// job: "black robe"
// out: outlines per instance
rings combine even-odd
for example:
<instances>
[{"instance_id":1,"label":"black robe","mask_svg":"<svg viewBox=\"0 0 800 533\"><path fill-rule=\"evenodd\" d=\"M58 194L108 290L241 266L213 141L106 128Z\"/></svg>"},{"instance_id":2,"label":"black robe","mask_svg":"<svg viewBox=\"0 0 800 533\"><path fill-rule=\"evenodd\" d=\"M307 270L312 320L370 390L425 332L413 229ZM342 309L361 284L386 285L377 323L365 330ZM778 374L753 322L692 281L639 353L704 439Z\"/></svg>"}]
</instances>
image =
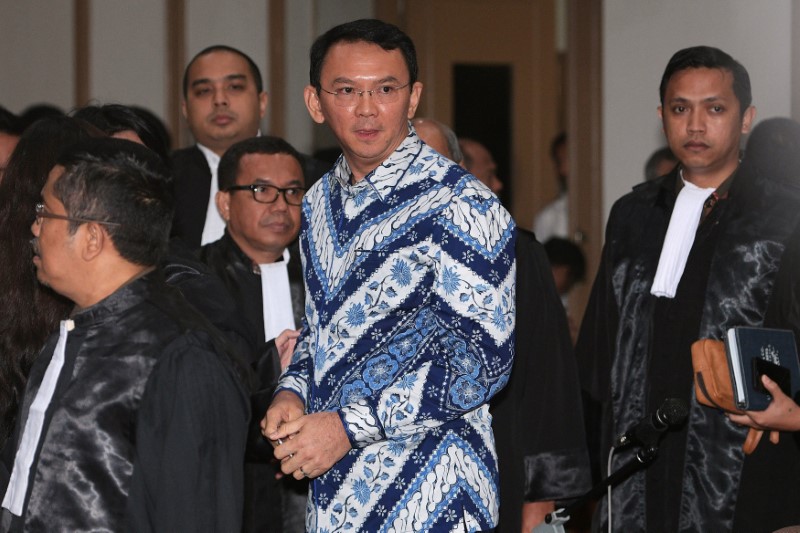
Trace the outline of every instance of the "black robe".
<instances>
[{"instance_id":1,"label":"black robe","mask_svg":"<svg viewBox=\"0 0 800 533\"><path fill-rule=\"evenodd\" d=\"M197 146L192 146L172 152L173 185L175 193L175 209L171 232L173 237L179 238L193 248L200 247L207 212L211 185L211 172L204 154Z\"/></svg>"},{"instance_id":2,"label":"black robe","mask_svg":"<svg viewBox=\"0 0 800 533\"><path fill-rule=\"evenodd\" d=\"M655 525L681 531L713 531L746 530L740 516L764 528L786 524L775 518L789 506L800 523L800 507L794 506L793 486L776 491L783 495L762 507L749 498L737 498L745 459L741 447L747 430L732 424L720 411L699 405L692 396L689 343L697 338L722 338L728 328L739 325L761 326L785 243L800 214L796 195L742 165L732 183L729 200L718 202L700 228L676 296L685 300L685 307L668 309L649 293L676 196L677 170L658 180L640 185L615 203L609 219L602 261L582 326L577 348L582 387L601 407L601 445L595 460L604 466L613 438L630 428L647 413L658 407L654 387L689 399L690 410L686 428L665 435L665 457L659 471L671 474L662 487L646 487L646 475L640 471L614 489L612 506L615 531L643 531ZM667 355L668 361L653 361L654 353L664 353L665 342L672 343L678 352ZM780 471L782 463L771 460L762 474ZM596 521L605 526L605 498L599 507ZM614 469L631 453L616 456ZM646 501L659 491L663 502ZM683 284L693 288L681 296ZM675 324L663 323L671 316ZM646 513L660 512L657 518ZM691 291L701 291L702 299Z\"/></svg>"},{"instance_id":3,"label":"black robe","mask_svg":"<svg viewBox=\"0 0 800 533\"><path fill-rule=\"evenodd\" d=\"M200 259L217 274L233 299L250 343L254 346L250 359L258 379L258 392L252 395L252 417L246 457L244 526L243 531L269 533L304 531L305 499L308 489L308 480L296 480L289 475L277 481L275 476L279 469L273 458L273 448L262 435L259 424L269 405L281 371L279 355L274 340L265 342L261 275L254 271L252 260L240 249L226 230L222 238L201 248ZM297 244L289 246L290 261L287 266L290 286L291 302L295 323L299 327L304 319L305 297L301 261Z\"/></svg>"},{"instance_id":4,"label":"black robe","mask_svg":"<svg viewBox=\"0 0 800 533\"><path fill-rule=\"evenodd\" d=\"M226 230L222 238L201 248L199 257L222 281L237 308L237 312L243 322L243 329L250 343L255 349L252 360L258 374L261 388L276 384L281 371L273 341L265 342L261 275L253 271L253 262L237 245ZM304 318L305 306L305 296L301 260L296 242L289 246L290 259L287 267L290 286L291 302L295 323L299 328Z\"/></svg>"},{"instance_id":5,"label":"black robe","mask_svg":"<svg viewBox=\"0 0 800 533\"><path fill-rule=\"evenodd\" d=\"M543 248L532 233L518 228L515 250L517 262L516 285L516 331L515 356L509 383L491 402L492 423L499 465L500 517L498 531L516 533L520 531L522 506L524 502L563 500L581 495L589 489L589 466L582 422L582 409L576 366L565 311L556 290L549 262Z\"/></svg>"},{"instance_id":6,"label":"black robe","mask_svg":"<svg viewBox=\"0 0 800 533\"><path fill-rule=\"evenodd\" d=\"M249 410L247 396L232 360L227 355L227 341L176 293L151 274L123 286L107 298L71 317L76 326L67 339L64 364L51 402L47 409L41 440L33 461L22 517L13 521L11 531L212 531L237 531L241 523L244 448ZM58 339L57 333L48 342L30 372L16 430L4 457L13 461L18 440ZM4 524L12 516L3 510Z\"/></svg>"}]
</instances>

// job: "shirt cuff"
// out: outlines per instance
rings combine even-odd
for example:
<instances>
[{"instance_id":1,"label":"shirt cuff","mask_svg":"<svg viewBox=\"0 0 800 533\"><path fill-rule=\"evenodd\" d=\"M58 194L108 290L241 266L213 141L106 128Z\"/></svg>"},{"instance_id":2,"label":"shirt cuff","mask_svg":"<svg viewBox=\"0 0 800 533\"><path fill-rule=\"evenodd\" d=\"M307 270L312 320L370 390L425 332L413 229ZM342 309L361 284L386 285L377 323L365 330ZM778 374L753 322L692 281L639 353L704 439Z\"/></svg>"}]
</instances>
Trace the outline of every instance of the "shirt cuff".
<instances>
[{"instance_id":1,"label":"shirt cuff","mask_svg":"<svg viewBox=\"0 0 800 533\"><path fill-rule=\"evenodd\" d=\"M339 411L339 416L353 448L363 448L370 444L382 441L386 439L385 433L372 407L365 400L361 400L355 404L343 406Z\"/></svg>"}]
</instances>

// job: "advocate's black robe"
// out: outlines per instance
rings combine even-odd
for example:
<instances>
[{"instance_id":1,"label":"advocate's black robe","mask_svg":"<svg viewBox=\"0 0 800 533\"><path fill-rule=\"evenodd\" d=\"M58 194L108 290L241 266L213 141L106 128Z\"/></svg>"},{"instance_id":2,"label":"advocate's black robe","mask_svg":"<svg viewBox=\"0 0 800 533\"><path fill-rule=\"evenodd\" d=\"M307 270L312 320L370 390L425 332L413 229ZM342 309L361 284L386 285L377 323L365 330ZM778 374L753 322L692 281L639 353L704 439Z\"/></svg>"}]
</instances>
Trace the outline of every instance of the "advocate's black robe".
<instances>
[{"instance_id":1,"label":"advocate's black robe","mask_svg":"<svg viewBox=\"0 0 800 533\"><path fill-rule=\"evenodd\" d=\"M563 500L581 495L589 489L589 466L583 427L581 401L575 361L565 311L556 290L549 262L542 246L530 232L517 228L516 250L516 331L515 356L509 383L491 402L492 426L495 438L499 469L500 515L498 531L516 533L520 531L522 506L525 502Z\"/></svg>"},{"instance_id":2,"label":"advocate's black robe","mask_svg":"<svg viewBox=\"0 0 800 533\"><path fill-rule=\"evenodd\" d=\"M242 382L228 351L227 341L175 291L158 281L156 272L127 284L97 304L73 315L74 329L68 334L64 364L51 402L47 409L41 440L34 459L22 517L13 521L11 531L210 531L237 532L241 524L244 452L249 406ZM31 370L16 429L4 458L12 462L32 401L40 386L58 339L58 333L51 337ZM3 510L3 523L12 515Z\"/></svg>"},{"instance_id":3,"label":"advocate's black robe","mask_svg":"<svg viewBox=\"0 0 800 533\"><path fill-rule=\"evenodd\" d=\"M197 146L193 145L173 152L172 159L173 182L175 201L175 208L173 221L171 229L171 236L179 238L193 248L200 248L211 188L211 171L204 154Z\"/></svg>"},{"instance_id":4,"label":"advocate's black robe","mask_svg":"<svg viewBox=\"0 0 800 533\"><path fill-rule=\"evenodd\" d=\"M722 338L728 328L741 325L761 326L785 243L799 218L797 196L783 186L764 179L743 163L734 178L728 200L720 200L699 229L682 281L702 291L702 302L687 295L687 317L680 316L684 309L661 310L661 318L678 315L674 340L657 312L657 299L649 293L676 197L677 169L665 177L641 185L615 203L609 219L602 260L579 336L577 351L582 387L601 407L601 445L596 460L604 466L613 439L635 425L646 414L656 408L653 387L681 392L691 408L685 429L665 435L668 465L661 465L661 472L672 472L659 494L668 500L659 517L647 516L659 503L645 500L657 491L646 487L646 474L639 472L614 489L612 506L614 531L644 531L656 524L675 523L674 531L758 531L785 525L787 508L800 521L800 510L793 486L774 491L781 495L763 505L752 498L738 498L745 458L741 448L747 430L732 424L720 411L702 406L694 400L690 371L690 352L684 347L672 355L672 366L660 360L663 384L654 384L653 353L662 352L664 338L678 346L685 346L695 328L698 338ZM780 461L768 459L759 480L745 480L757 486L783 467ZM605 498L598 509L595 526L605 527ZM631 456L619 453L612 469ZM689 317L697 305L699 320ZM760 527L749 530L744 520ZM751 494L750 488L742 486L742 494Z\"/></svg>"},{"instance_id":5,"label":"advocate's black robe","mask_svg":"<svg viewBox=\"0 0 800 533\"><path fill-rule=\"evenodd\" d=\"M199 255L201 261L206 265L220 278L236 305L238 314L243 322L243 329L250 343L256 349L252 359L260 380L260 388L270 386L274 387L281 372L279 359L274 348L274 341L265 342L262 288L261 276L254 269L252 260L239 248L226 230L222 238L201 248ZM291 303L295 322L299 329L304 318L305 306L305 294L301 262L296 242L289 246L290 259L287 267L290 286Z\"/></svg>"},{"instance_id":6,"label":"advocate's black robe","mask_svg":"<svg viewBox=\"0 0 800 533\"><path fill-rule=\"evenodd\" d=\"M252 395L252 416L247 452L244 522L243 532L274 533L303 531L305 526L305 499L308 489L307 479L298 481L288 475L277 481L275 476L279 469L273 458L273 448L262 435L259 424L268 407L281 372L279 355L274 340L265 342L261 275L254 270L253 262L238 246L226 230L222 238L201 248L199 257L222 281L234 301L248 339L254 348L250 358L258 379L258 392ZM305 308L305 293L299 250L295 242L289 248L290 259L287 267L290 286L291 303L295 322L298 327L302 324Z\"/></svg>"}]
</instances>

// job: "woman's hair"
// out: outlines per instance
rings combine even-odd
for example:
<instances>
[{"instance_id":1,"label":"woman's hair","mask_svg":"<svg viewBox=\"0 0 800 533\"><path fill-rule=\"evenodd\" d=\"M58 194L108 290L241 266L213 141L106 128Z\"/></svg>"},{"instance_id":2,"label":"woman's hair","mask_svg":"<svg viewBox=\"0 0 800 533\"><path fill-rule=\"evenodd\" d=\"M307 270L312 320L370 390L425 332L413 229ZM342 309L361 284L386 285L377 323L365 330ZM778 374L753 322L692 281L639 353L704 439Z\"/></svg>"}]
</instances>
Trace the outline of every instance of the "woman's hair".
<instances>
[{"instance_id":1,"label":"woman's hair","mask_svg":"<svg viewBox=\"0 0 800 533\"><path fill-rule=\"evenodd\" d=\"M4 271L0 279L0 394L0 446L11 432L30 368L48 336L56 329L59 321L67 316L73 303L38 283L32 261L31 226L35 218L35 204L41 201L41 192L49 173L63 149L88 137L103 136L102 132L89 125L71 118L61 116L41 119L26 129L9 160L0 188L0 263Z\"/></svg>"}]
</instances>

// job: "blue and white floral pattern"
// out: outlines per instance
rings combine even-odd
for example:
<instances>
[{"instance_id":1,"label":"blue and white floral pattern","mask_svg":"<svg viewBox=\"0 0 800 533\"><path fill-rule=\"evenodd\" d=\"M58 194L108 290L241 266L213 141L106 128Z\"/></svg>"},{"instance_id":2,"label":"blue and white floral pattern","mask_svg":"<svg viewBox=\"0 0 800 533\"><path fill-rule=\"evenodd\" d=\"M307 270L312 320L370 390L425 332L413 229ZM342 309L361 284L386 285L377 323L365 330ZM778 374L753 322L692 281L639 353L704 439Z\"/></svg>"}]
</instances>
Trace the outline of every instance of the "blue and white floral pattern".
<instances>
[{"instance_id":1,"label":"blue and white floral pattern","mask_svg":"<svg viewBox=\"0 0 800 533\"><path fill-rule=\"evenodd\" d=\"M281 379L280 388L295 391L305 401L308 412L338 411L353 448L331 471L312 481L306 527L313 531L472 531L493 528L497 519L497 468L487 402L507 382L513 355L515 261L513 253L513 222L494 195L476 179L420 142L412 127L407 138L385 163L356 184L349 184L349 169L344 158L304 198L301 244L307 288L306 322L291 365Z\"/></svg>"}]
</instances>

